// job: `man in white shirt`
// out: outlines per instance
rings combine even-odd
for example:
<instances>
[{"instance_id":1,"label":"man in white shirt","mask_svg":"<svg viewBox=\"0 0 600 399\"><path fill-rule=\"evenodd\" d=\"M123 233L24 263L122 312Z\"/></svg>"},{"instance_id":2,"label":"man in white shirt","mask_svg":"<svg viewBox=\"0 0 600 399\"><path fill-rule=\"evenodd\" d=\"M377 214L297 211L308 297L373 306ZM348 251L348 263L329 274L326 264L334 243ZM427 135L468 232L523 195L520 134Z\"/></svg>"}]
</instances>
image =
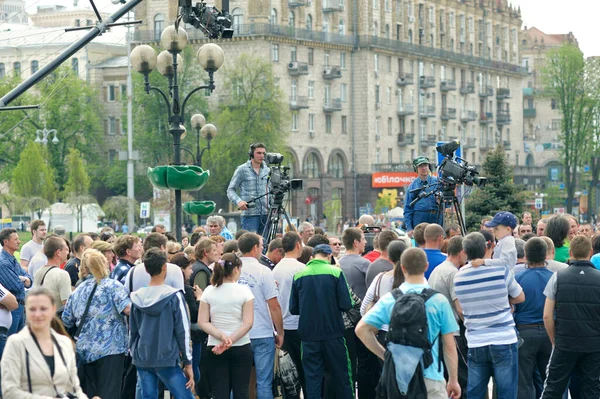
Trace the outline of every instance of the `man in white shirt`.
<instances>
[{"instance_id":1,"label":"man in white shirt","mask_svg":"<svg viewBox=\"0 0 600 399\"><path fill-rule=\"evenodd\" d=\"M5 346L9 330L12 324L12 316L11 311L17 309L19 305L16 298L10 291L0 284L0 360L2 357L3 351Z\"/></svg>"},{"instance_id":2,"label":"man in white shirt","mask_svg":"<svg viewBox=\"0 0 600 399\"><path fill-rule=\"evenodd\" d=\"M37 271L34 277L34 287L42 286L48 289L54 297L57 308L65 304L71 293L71 280L68 272L60 269L60 265L66 262L69 253L69 249L64 238L54 235L47 238L44 244L44 254L48 259L48 263Z\"/></svg>"},{"instance_id":3,"label":"man in white shirt","mask_svg":"<svg viewBox=\"0 0 600 399\"><path fill-rule=\"evenodd\" d=\"M20 252L20 263L24 270L28 271L28 265L31 260L36 253L42 251L44 239L45 239L47 234L47 230L44 220L37 220L31 221L30 228L32 235L32 239L23 245Z\"/></svg>"},{"instance_id":4,"label":"man in white shirt","mask_svg":"<svg viewBox=\"0 0 600 399\"><path fill-rule=\"evenodd\" d=\"M250 336L256 372L257 388L257 399L273 399L272 386L275 350L275 346L281 347L284 339L284 333L282 315L282 311L277 298L278 292L272 271L258 261L263 249L263 238L255 233L246 233L238 238L238 245L242 255L241 259L243 264L241 274L238 283L248 285L254 295L254 323L250 332ZM277 336L273 335L273 324L277 332Z\"/></svg>"},{"instance_id":5,"label":"man in white shirt","mask_svg":"<svg viewBox=\"0 0 600 399\"><path fill-rule=\"evenodd\" d=\"M305 381L301 358L301 341L297 331L299 316L293 315L289 312L289 308L290 296L295 274L299 271L305 268L305 264L301 263L297 259L302 254L302 239L297 232L291 231L285 234L281 240L285 257L277 264L273 270L274 277L278 285L279 291L278 298L281 305L283 316L283 325L285 333L285 337L282 348L288 352L298 371L300 380L304 393L304 397L306 397Z\"/></svg>"}]
</instances>

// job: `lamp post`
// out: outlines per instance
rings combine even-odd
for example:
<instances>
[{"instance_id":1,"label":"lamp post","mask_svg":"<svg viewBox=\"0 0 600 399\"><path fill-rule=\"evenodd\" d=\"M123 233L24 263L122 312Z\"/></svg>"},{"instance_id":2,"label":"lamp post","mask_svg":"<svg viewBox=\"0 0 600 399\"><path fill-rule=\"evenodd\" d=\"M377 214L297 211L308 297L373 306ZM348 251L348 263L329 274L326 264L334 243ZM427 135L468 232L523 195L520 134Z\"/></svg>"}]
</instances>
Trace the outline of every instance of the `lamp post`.
<instances>
[{"instance_id":1,"label":"lamp post","mask_svg":"<svg viewBox=\"0 0 600 399\"><path fill-rule=\"evenodd\" d=\"M198 62L209 75L209 84L195 88L186 95L182 103L180 99L179 84L178 78L179 66L184 62L180 54L187 44L188 36L184 29L176 25L170 25L162 32L160 43L166 50L157 55L155 50L147 45L141 45L132 50L130 60L133 68L144 75L145 92L156 91L163 99L166 105L169 124L169 132L173 138L173 165L181 165L181 139L185 137L184 118L184 111L188 100L196 91L208 89L211 93L215 88L214 79L214 73L220 68L224 61L224 53L219 45L212 43L207 43L199 49L196 56ZM175 232L178 242L182 239L182 213L181 190L175 190ZM171 101L165 92L159 88L150 85L149 75L155 67L160 73L169 80L169 93Z\"/></svg>"},{"instance_id":2,"label":"lamp post","mask_svg":"<svg viewBox=\"0 0 600 399\"><path fill-rule=\"evenodd\" d=\"M191 117L191 125L196 131L196 155L194 159L194 162L196 166L202 167L202 157L205 151L210 149L210 143L213 138L217 135L217 128L212 124L206 124L206 118L201 114L196 114ZM207 144L204 148L200 149L200 135L207 140ZM202 216L198 213L197 220L197 226L202 226L201 222ZM200 201L200 191L198 189L196 199Z\"/></svg>"},{"instance_id":3,"label":"lamp post","mask_svg":"<svg viewBox=\"0 0 600 399\"><path fill-rule=\"evenodd\" d=\"M52 142L53 144L57 144L59 143L59 139L57 137L57 131L56 129L52 129L48 130L46 126L46 122L44 122L44 129L36 131L36 137L35 142L37 143L41 143L45 145L47 145L49 136L53 134Z\"/></svg>"}]
</instances>

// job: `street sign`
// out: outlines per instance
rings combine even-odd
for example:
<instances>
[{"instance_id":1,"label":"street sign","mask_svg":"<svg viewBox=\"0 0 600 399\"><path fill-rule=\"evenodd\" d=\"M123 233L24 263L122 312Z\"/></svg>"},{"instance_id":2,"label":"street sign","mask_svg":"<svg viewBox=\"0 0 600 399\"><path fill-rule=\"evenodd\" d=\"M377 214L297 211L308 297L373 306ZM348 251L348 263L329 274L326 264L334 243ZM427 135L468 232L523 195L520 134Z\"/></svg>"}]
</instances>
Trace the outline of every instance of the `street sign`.
<instances>
[{"instance_id":1,"label":"street sign","mask_svg":"<svg viewBox=\"0 0 600 399\"><path fill-rule=\"evenodd\" d=\"M141 202L140 205L140 218L144 219L150 217L150 202Z\"/></svg>"},{"instance_id":2,"label":"street sign","mask_svg":"<svg viewBox=\"0 0 600 399\"><path fill-rule=\"evenodd\" d=\"M539 209L538 210L543 208L543 198L536 198L535 201L535 209Z\"/></svg>"},{"instance_id":3,"label":"street sign","mask_svg":"<svg viewBox=\"0 0 600 399\"><path fill-rule=\"evenodd\" d=\"M560 207L558 208L554 208L554 214L563 214L565 213L565 209L564 207Z\"/></svg>"},{"instance_id":4,"label":"street sign","mask_svg":"<svg viewBox=\"0 0 600 399\"><path fill-rule=\"evenodd\" d=\"M566 189L565 188L565 184L564 183L560 183L559 185L559 189L562 190Z\"/></svg>"}]
</instances>

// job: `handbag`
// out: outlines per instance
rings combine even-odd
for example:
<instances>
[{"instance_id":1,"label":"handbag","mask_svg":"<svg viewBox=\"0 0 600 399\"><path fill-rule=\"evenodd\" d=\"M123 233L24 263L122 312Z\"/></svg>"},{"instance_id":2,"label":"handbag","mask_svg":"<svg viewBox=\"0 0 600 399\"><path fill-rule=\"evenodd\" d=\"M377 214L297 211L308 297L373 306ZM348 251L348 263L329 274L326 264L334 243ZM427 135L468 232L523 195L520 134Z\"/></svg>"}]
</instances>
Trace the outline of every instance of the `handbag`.
<instances>
[{"instance_id":1,"label":"handbag","mask_svg":"<svg viewBox=\"0 0 600 399\"><path fill-rule=\"evenodd\" d=\"M272 388L274 399L300 399L301 385L299 375L289 353L283 350L277 349L275 354L274 365L274 374Z\"/></svg>"},{"instance_id":2,"label":"handbag","mask_svg":"<svg viewBox=\"0 0 600 399\"><path fill-rule=\"evenodd\" d=\"M68 328L67 331L70 334L74 341L77 341L78 337L80 334L87 317L92 300L97 288L97 282L93 288L91 292L87 301L85 309L78 327L77 328L73 327ZM79 368L79 358L77 361Z\"/></svg>"}]
</instances>

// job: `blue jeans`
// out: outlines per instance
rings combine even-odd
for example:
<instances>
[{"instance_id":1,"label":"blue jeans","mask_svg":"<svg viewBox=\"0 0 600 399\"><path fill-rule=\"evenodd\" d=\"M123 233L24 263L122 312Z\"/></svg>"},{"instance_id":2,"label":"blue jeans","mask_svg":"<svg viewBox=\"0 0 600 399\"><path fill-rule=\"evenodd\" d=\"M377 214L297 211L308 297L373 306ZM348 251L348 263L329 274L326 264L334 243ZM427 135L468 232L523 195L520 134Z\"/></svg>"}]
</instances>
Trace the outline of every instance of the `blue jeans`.
<instances>
[{"instance_id":1,"label":"blue jeans","mask_svg":"<svg viewBox=\"0 0 600 399\"><path fill-rule=\"evenodd\" d=\"M199 365L201 360L202 350L202 343L198 342L192 342L192 366L194 377L195 384L199 383L201 377Z\"/></svg>"},{"instance_id":2,"label":"blue jeans","mask_svg":"<svg viewBox=\"0 0 600 399\"><path fill-rule=\"evenodd\" d=\"M273 373L274 369L275 343L274 337L269 337L267 338L263 338L251 339L251 346L253 353L254 363L256 371L256 378L257 384L256 395L257 399L273 399L272 387Z\"/></svg>"},{"instance_id":3,"label":"blue jeans","mask_svg":"<svg viewBox=\"0 0 600 399\"><path fill-rule=\"evenodd\" d=\"M468 366L469 370L467 388L467 397L472 398L484 398L488 390L488 385L490 377L494 377L497 389L497 399L513 399L517 397L518 385L518 354L517 343L506 345L490 345L482 347L468 349Z\"/></svg>"},{"instance_id":4,"label":"blue jeans","mask_svg":"<svg viewBox=\"0 0 600 399\"><path fill-rule=\"evenodd\" d=\"M8 336L9 336L18 332L24 327L24 305L20 304L19 304L18 308L14 310L11 312L12 316L12 324L8 332Z\"/></svg>"},{"instance_id":5,"label":"blue jeans","mask_svg":"<svg viewBox=\"0 0 600 399\"><path fill-rule=\"evenodd\" d=\"M256 234L262 235L265 226L267 222L267 215L257 215L253 216L241 216L241 228L248 231L258 233Z\"/></svg>"},{"instance_id":6,"label":"blue jeans","mask_svg":"<svg viewBox=\"0 0 600 399\"><path fill-rule=\"evenodd\" d=\"M150 368L146 369L140 368L137 369L142 389L142 399L157 399L159 394L158 389L158 380L162 381L171 394L178 399L194 399L192 392L185 387L187 380L181 368L176 366L172 367L158 368Z\"/></svg>"}]
</instances>

